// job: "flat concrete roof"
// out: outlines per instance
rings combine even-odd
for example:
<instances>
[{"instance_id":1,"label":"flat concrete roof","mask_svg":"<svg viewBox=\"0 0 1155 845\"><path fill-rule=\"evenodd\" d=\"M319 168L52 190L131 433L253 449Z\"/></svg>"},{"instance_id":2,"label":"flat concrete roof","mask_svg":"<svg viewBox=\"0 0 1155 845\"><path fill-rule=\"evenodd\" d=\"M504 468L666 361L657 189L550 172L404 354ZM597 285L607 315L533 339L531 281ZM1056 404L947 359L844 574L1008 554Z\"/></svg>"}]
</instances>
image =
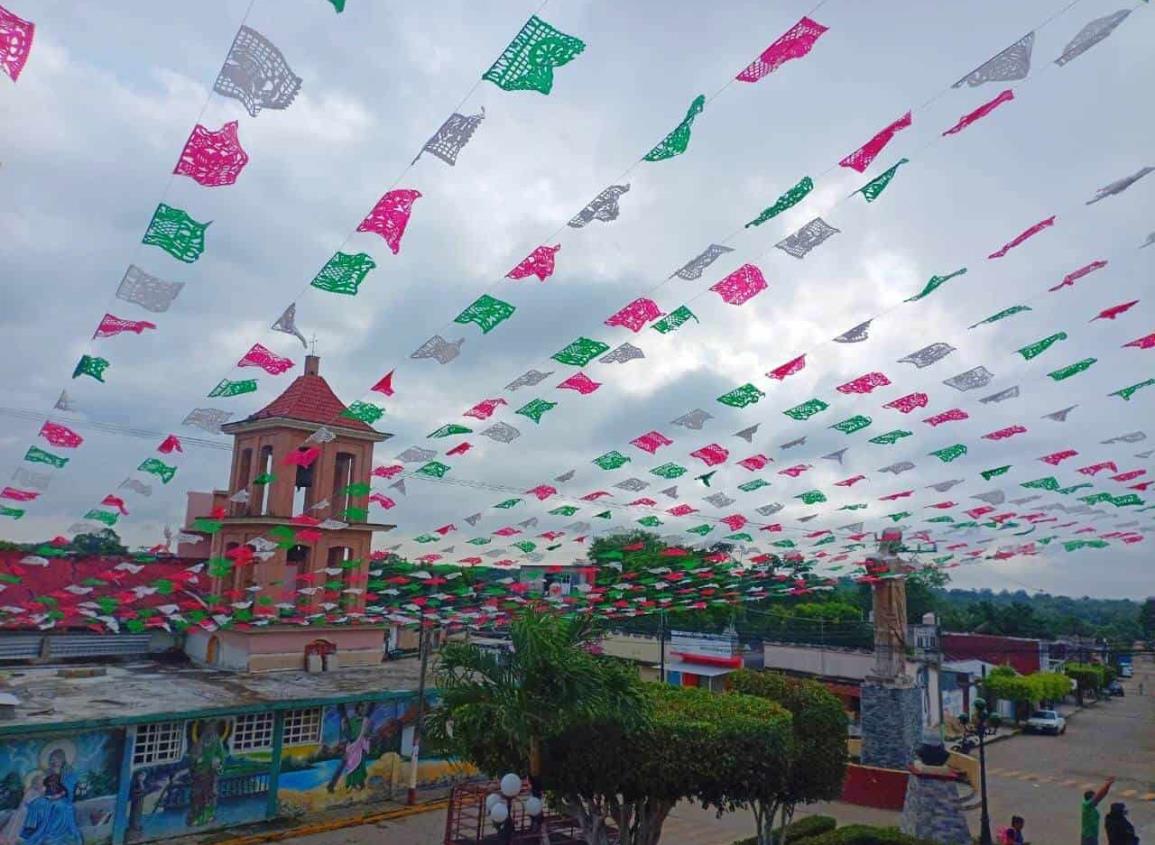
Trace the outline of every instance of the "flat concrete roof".
<instances>
[{"instance_id":1,"label":"flat concrete roof","mask_svg":"<svg viewBox=\"0 0 1155 845\"><path fill-rule=\"evenodd\" d=\"M386 662L377 667L343 669L322 673L298 671L243 674L185 665L174 666L153 661L79 666L75 664L13 668L0 672L0 691L19 698L15 719L0 722L0 735L122 725L146 721L193 718L213 712L254 712L310 706L363 697L391 698L418 689L419 662L415 657ZM70 677L94 669L105 673L89 677Z\"/></svg>"}]
</instances>

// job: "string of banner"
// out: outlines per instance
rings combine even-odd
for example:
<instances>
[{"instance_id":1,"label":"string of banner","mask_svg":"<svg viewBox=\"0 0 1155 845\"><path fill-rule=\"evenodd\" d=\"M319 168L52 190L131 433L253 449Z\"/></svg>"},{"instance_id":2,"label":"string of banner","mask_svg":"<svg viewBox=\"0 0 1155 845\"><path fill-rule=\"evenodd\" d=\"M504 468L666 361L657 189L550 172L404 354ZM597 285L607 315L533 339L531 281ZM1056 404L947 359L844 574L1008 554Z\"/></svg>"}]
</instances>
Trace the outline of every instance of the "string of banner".
<instances>
[{"instance_id":1,"label":"string of banner","mask_svg":"<svg viewBox=\"0 0 1155 845\"><path fill-rule=\"evenodd\" d=\"M1033 39L1033 34L1032 32L1030 37L1029 35L1027 39L1029 43L1029 41L1032 37ZM390 376L392 376L392 374L391 372L389 376L387 376L387 379L390 379ZM979 68L979 70L982 70L982 68ZM974 74L970 76L974 76L975 74ZM1002 54L1000 54L1000 58ZM1021 46L1021 45L1022 44L1018 45ZM977 74L978 72L975 73ZM983 74L978 74L981 75ZM386 380L381 380L384 381ZM998 56L997 58L999 58ZM990 63L989 61L988 63ZM390 387L392 387L391 385Z\"/></svg>"},{"instance_id":2,"label":"string of banner","mask_svg":"<svg viewBox=\"0 0 1155 845\"><path fill-rule=\"evenodd\" d=\"M708 471L697 479L709 487L718 467L729 461L729 450L714 442L689 451L689 456L702 460ZM885 374L875 371L832 388L847 397L866 395L892 384ZM923 369L939 362L958 349L942 339L898 360ZM946 380L945 384L964 392L989 385L995 375L983 366ZM1012 357L1028 363L1056 344L1074 337L1062 330L1012 352ZM828 454L815 454L777 473L790 479L797 479L814 466L806 461L821 458L843 464L847 447ZM925 393L915 392L895 399L883 406L905 414L927 407L930 400ZM720 403L743 409L760 397L752 384L718 398ZM659 432L652 431L630 443L650 455L674 442ZM827 409L826 401L813 400L782 412L796 421L805 421ZM963 407L957 406L923 420L933 428L967 419L971 416ZM616 449L591 461L602 470L620 470L632 461ZM967 331L1031 310L1030 298L962 330ZM1096 362L1083 359L1075 365L1064 366L1047 374L1052 382L1062 382L1085 371ZM1070 286L1092 266L1100 269L1109 262L1100 259L1070 274L1061 283L1034 298L1039 299ZM871 419L859 414L831 427L849 436L871 425ZM649 472L670 481L689 472L684 465L667 462ZM1092 322L1115 320L1132 309L1138 300L1107 308L1094 317ZM900 429L870 439L873 444L893 447L914 434ZM1023 426L1015 424L982 436L987 441L1004 441L1028 431ZM744 470L755 472L765 469L774 459L759 453L737 462ZM1018 385L975 400L985 407L1019 396ZM957 444L929 453L946 463L967 454L966 444ZM633 492L644 490L650 484L633 477L613 486ZM1148 336L1123 344L1123 348L1146 349L1155 343L1155 337ZM735 501L721 490L706 499L715 506L724 507ZM897 475L915 466L907 461L898 461L881 470ZM756 479L738 487L745 494L770 485L764 480ZM1129 482L1146 473L1142 469L1113 475L1112 480ZM733 435L751 443L760 424L756 423ZM799 359L777 370L782 379L800 370ZM628 504L649 510L658 504L652 499L639 498ZM1045 417L1057 422L1064 422L1073 405ZM836 484L847 488L867 479L859 474ZM688 506L682 504L666 511L676 516L696 511ZM776 513L784 507L778 503L759 509L764 517ZM793 449L805 442L805 435L778 448ZM529 491L559 492L553 485L542 485ZM677 498L677 485L661 492L669 498ZM1119 504L1142 504L1132 493ZM1151 482L1139 482L1130 488L1144 492ZM553 480L556 484L571 481L568 473ZM1135 442L1146 435L1134 432L1126 442ZM597 491L588 496L609 496L608 491Z\"/></svg>"},{"instance_id":3,"label":"string of banner","mask_svg":"<svg viewBox=\"0 0 1155 845\"><path fill-rule=\"evenodd\" d=\"M688 140L688 131L687 133L687 142ZM408 223L408 217L404 219L407 220ZM781 41L783 39L780 39L780 43ZM808 52L808 48L807 46L807 50ZM1117 25L1117 24L1116 23L1116 25ZM1105 36L1104 35L1104 37L1105 37ZM163 478L163 477L162 476L162 478Z\"/></svg>"}]
</instances>

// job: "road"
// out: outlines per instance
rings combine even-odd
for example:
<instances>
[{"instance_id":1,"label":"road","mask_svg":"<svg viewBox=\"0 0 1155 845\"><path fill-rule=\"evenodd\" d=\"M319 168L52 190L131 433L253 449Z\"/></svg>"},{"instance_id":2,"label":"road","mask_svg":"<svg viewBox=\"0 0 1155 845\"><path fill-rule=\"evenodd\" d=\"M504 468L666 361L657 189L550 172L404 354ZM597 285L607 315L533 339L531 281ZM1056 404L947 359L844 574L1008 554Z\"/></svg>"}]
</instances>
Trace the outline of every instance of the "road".
<instances>
[{"instance_id":1,"label":"road","mask_svg":"<svg viewBox=\"0 0 1155 845\"><path fill-rule=\"evenodd\" d=\"M1012 813L1025 816L1027 840L1044 845L1078 840L1080 799L1084 789L1097 789L1108 775L1118 779L1102 807L1104 816L1111 801L1125 801L1141 841L1155 843L1155 664L1149 656L1135 664L1136 677L1126 683L1126 697L1099 702L1073 715L1064 736L1017 736L993 744L988 750L988 780L993 830L1008 823ZM446 815L441 810L383 823L282 840L293 845L442 845ZM753 834L754 826L750 813L737 812L718 818L712 813L684 803L674 810L664 828L661 845L726 845ZM832 802L801 809L799 815L814 813L831 814L842 822L897 826L899 814ZM978 835L978 811L970 814L971 831ZM1144 684L1146 696L1138 696L1139 682Z\"/></svg>"},{"instance_id":2,"label":"road","mask_svg":"<svg viewBox=\"0 0 1155 845\"><path fill-rule=\"evenodd\" d=\"M1042 845L1078 841L1081 795L1087 789L1098 789L1106 777L1114 775L1117 781L1100 808L1105 816L1111 802L1124 801L1141 842L1155 842L1155 666L1150 655L1137 659L1135 678L1124 682L1126 697L1098 702L1073 715L1063 737L1017 735L988 747L988 787L993 834L1016 813L1026 819L1026 839ZM749 815L741 812L715 819L712 814L686 805L680 806L666 825L662 845L728 845L742 836L752 835L753 822ZM817 812L834 816L842 823L897 825L899 814L832 802L805 808L800 813ZM968 814L972 833L979 834L979 811ZM1139 697L1138 688L1142 681L1146 695Z\"/></svg>"},{"instance_id":3,"label":"road","mask_svg":"<svg viewBox=\"0 0 1155 845\"><path fill-rule=\"evenodd\" d=\"M1097 789L1108 775L1118 779L1102 807L1104 815L1112 801L1126 802L1141 841L1155 842L1155 665L1148 656L1135 664L1135 678L1124 682L1127 694L1124 698L1102 701L1072 716L1065 736L1018 736L988 748L988 784L994 816L1003 825L1013 812L1027 819L1028 837L1042 843L1077 839L1080 798L1085 789ZM1143 683L1146 695L1138 696L1139 682Z\"/></svg>"}]
</instances>

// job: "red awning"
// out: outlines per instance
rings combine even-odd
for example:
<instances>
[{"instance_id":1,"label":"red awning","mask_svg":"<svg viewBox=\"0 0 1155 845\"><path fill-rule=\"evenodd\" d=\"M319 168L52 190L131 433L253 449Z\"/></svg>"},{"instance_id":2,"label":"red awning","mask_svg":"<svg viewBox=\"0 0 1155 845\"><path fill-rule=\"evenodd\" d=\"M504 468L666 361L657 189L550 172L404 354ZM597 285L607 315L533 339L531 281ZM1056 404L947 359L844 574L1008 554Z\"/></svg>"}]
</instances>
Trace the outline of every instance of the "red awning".
<instances>
[{"instance_id":1,"label":"red awning","mask_svg":"<svg viewBox=\"0 0 1155 845\"><path fill-rule=\"evenodd\" d=\"M836 695L849 698L861 698L861 691L860 686L848 684L841 684L828 682L824 684L828 690Z\"/></svg>"},{"instance_id":2,"label":"red awning","mask_svg":"<svg viewBox=\"0 0 1155 845\"><path fill-rule=\"evenodd\" d=\"M739 668L743 665L741 656L725 657L718 655L707 655L679 652L671 652L674 656L679 658L686 663L697 664L707 666L716 666L734 668Z\"/></svg>"}]
</instances>

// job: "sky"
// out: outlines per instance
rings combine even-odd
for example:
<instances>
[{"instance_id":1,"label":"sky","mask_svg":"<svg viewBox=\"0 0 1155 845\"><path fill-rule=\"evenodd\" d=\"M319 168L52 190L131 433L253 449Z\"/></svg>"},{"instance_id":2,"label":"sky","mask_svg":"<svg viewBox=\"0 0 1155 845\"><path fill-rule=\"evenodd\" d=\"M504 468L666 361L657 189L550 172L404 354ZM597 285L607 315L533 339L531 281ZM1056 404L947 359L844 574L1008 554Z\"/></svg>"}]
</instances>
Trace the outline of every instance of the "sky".
<instances>
[{"instance_id":1,"label":"sky","mask_svg":"<svg viewBox=\"0 0 1155 845\"><path fill-rule=\"evenodd\" d=\"M1048 475L1121 495L1126 484L1078 475L1076 467L1113 460L1121 472L1152 467L1142 442L1101 443L1151 424L1155 389L1124 400L1107 394L1155 375L1153 351L1122 346L1155 330L1155 249L1138 248L1155 228L1155 175L1088 207L1096 189L1154 163L1149 96L1155 73L1155 11L1119 0L977 0L968 4L878 2L670 3L554 0L539 8L517 2L389 4L350 0L341 15L325 0L216 0L184 5L112 0L83 7L61 0L3 0L9 10L38 24L32 55L17 84L0 75L0 324L6 352L0 361L0 463L14 472L64 387L77 410L51 415L87 437L48 490L0 535L26 541L62 533L122 482L168 432L227 442L179 423L193 407L223 407L240 419L271 401L301 368L302 344L268 328L290 302L321 357L321 371L344 401L376 398L387 411L376 427L394 436L376 449L383 464L413 444L442 452L466 438L475 446L440 483L413 477L385 515L406 551L477 555L466 539L537 516L528 537L593 515L594 505L566 520L545 511L597 489L612 491L610 530L657 512L668 534L732 513L783 524L782 535L758 534L754 545L855 523L875 531L904 509L946 546L957 538L922 522L942 500L973 508L991 491L1024 498L1021 482ZM1148 541L1096 550L1041 552L952 569L955 585L1137 598L1153 590ZM238 101L210 94L213 81L241 21L275 42L304 85L292 106L250 117ZM573 62L556 69L552 94L503 90L479 78L533 12L587 46ZM135 498L117 528L129 543L152 544L184 518L185 493L227 483L228 451L189 444L174 481ZM250 161L234 186L207 188L171 172L193 124L215 129L235 119ZM139 241L159 201L211 222L202 258L187 265ZM578 370L549 358L579 336L643 348L645 359L583 368L601 387L586 397L554 386ZM828 27L811 52L752 85L732 78L804 14ZM393 187L420 190L399 255L356 224ZM129 263L186 286L168 313L151 315L112 296ZM1033 29L1036 34L1028 79L951 88L951 84ZM336 250L368 253L377 264L354 299L309 289L309 282ZM644 295L668 312L687 304L698 319L667 335L603 325L613 312ZM417 151L451 112L486 116L454 167ZM1084 24L1122 8L1136 9L1110 37L1063 67L1053 62ZM659 163L639 160L679 122L699 93L708 98L685 154ZM760 268L768 288L740 307L723 302L709 287L747 262ZM483 292L515 305L515 316L487 334L451 320ZM609 184L629 184L617 219L572 230L564 223ZM508 401L496 417L522 431L514 444L491 442L461 413L484 398ZM909 110L913 120L861 175L837 162ZM840 232L799 261L773 246L817 215ZM274 377L232 366L256 342L296 361L293 373ZM548 281L503 276L540 244L562 244ZM759 227L742 227L806 175L816 186L802 203ZM158 323L155 332L90 341L103 313ZM409 354L435 333L466 344L451 364L409 360ZM711 242L733 247L696 281L669 277ZM1151 514L1107 507L1083 526L1149 528ZM712 442L732 453L706 488L693 478L706 470L689 452ZM1008 86L1016 98L960 133L941 133ZM901 158L910 159L875 203L851 194ZM995 375L987 388L959 393L942 381L981 364ZM834 387L869 372L883 372L892 383L868 395L840 394ZM68 377L85 352L111 360L105 383ZM217 381L258 376L257 394L206 400ZM985 257L1032 225L1055 214L1057 223L995 261ZM757 404L734 410L716 398L746 382L767 394ZM493 504L547 482L560 496L496 511ZM956 349L923 369L898 359L937 341ZM930 406L906 416L881 406L915 390L928 393ZM655 429L675 442L651 457L628 442ZM817 396L830 408L802 423L781 412ZM536 423L513 412L536 397L559 403ZM531 368L552 372L549 381L513 392L504 387ZM872 417L872 427L850 436L828 427L857 413ZM430 441L427 434L452 421L475 428L469 437ZM779 383L765 374L805 352L806 369ZM1068 337L1034 359L1015 350L1061 331ZM1068 272L1100 259L1108 266L1050 294ZM1036 491L1030 507L1077 506L1076 497ZM923 300L904 304L932 278L968 269ZM632 461L611 474L590 461L615 448ZM670 424L698 407L713 415L699 432ZM830 339L873 317L864 343L834 344ZM670 460L693 470L666 483L647 470ZM775 461L757 477L733 463L756 452ZM1090 370L1059 382L1046 373L1091 356ZM1016 303L1032 309L990 326L967 327ZM384 401L367 389L394 368L396 395ZM948 466L927 453L960 442L969 452ZM957 407L970 419L931 427L924 418ZM888 447L865 440L896 428L915 434ZM1091 321L1102 309L1139 299L1118 319ZM1037 458L1067 448L1080 454L1055 468ZM620 507L640 495L660 500L656 512ZM449 523L456 529L434 544L411 540ZM821 489L830 501L812 509L795 497ZM1016 424L1028 430L1002 441L981 436ZM1014 472L985 482L979 471L1010 463ZM647 482L644 493L613 488L628 477ZM878 470L901 460L916 466L898 477ZM751 494L735 489L755 476L771 485ZM719 490L736 499L721 509L703 500ZM699 510L681 519L664 512L678 502ZM800 462L812 467L795 479L777 473ZM1044 535L1028 537L995 537L991 550ZM754 510L776 501L786 507L769 519ZM947 493L926 487L953 478L965 480ZM1016 386L1014 400L977 401ZM867 477L850 489L833 484L859 473ZM1064 423L1042 418L1076 404ZM749 445L733 434L758 423ZM677 483L677 502L657 491Z\"/></svg>"}]
</instances>

